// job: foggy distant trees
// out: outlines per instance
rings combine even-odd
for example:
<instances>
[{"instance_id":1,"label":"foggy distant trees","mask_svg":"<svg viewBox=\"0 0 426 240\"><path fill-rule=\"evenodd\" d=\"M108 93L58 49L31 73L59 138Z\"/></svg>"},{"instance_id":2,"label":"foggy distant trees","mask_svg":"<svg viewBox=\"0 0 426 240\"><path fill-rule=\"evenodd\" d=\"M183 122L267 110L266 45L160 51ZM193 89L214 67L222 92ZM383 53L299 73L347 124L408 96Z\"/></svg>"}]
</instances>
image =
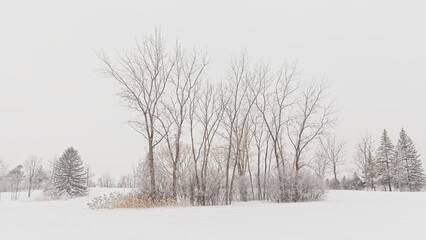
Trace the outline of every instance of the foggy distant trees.
<instances>
[{"instance_id":1,"label":"foggy distant trees","mask_svg":"<svg viewBox=\"0 0 426 240\"><path fill-rule=\"evenodd\" d=\"M30 200L33 190L43 190L44 196L55 198L59 197L65 193L69 195L76 194L78 192L83 193L83 191L78 190L82 185L85 189L93 174L83 167L80 167L80 161L82 163L77 151L71 147L67 150L60 159L55 158L47 163L44 168L42 164L42 159L35 155L31 155L24 160L23 163L8 172L7 165L4 161L0 161L0 192L11 192L11 200L17 200L20 196L20 192L25 189L27 190L27 195Z\"/></svg>"},{"instance_id":2,"label":"foggy distant trees","mask_svg":"<svg viewBox=\"0 0 426 240\"><path fill-rule=\"evenodd\" d=\"M311 143L326 132L335 125L337 121L333 103L327 97L327 85L323 82L320 83L310 83L304 88L300 98L296 101L295 107L296 114L290 118L286 125L287 127L287 133L294 152L294 168L297 174L302 167L307 166L302 160L302 154ZM330 155L331 160L335 161L335 159ZM326 152L332 154L330 150Z\"/></svg>"},{"instance_id":3,"label":"foggy distant trees","mask_svg":"<svg viewBox=\"0 0 426 240\"><path fill-rule=\"evenodd\" d=\"M7 190L7 169L8 167L4 160L0 159L0 201L1 199L1 193Z\"/></svg>"},{"instance_id":4,"label":"foggy distant trees","mask_svg":"<svg viewBox=\"0 0 426 240\"><path fill-rule=\"evenodd\" d=\"M318 178L325 180L325 178L328 172L329 168L330 162L323 148L319 148L315 153L309 165L308 165Z\"/></svg>"},{"instance_id":5,"label":"foggy distant trees","mask_svg":"<svg viewBox=\"0 0 426 240\"><path fill-rule=\"evenodd\" d=\"M11 200L17 200L19 196L19 191L25 175L24 174L23 167L22 165L18 165L18 166L11 170L7 175L9 185L9 189L12 191Z\"/></svg>"},{"instance_id":6,"label":"foggy distant trees","mask_svg":"<svg viewBox=\"0 0 426 240\"><path fill-rule=\"evenodd\" d=\"M129 174L125 175L121 175L118 181L117 186L117 187L122 188L136 188L136 179L134 175L132 174Z\"/></svg>"},{"instance_id":7,"label":"foggy distant trees","mask_svg":"<svg viewBox=\"0 0 426 240\"><path fill-rule=\"evenodd\" d=\"M377 164L376 160L374 156L374 150L372 137L370 135L366 135L361 138L360 142L356 148L355 163L358 168L360 172L361 177L363 180L367 189L371 189L376 190L377 174Z\"/></svg>"},{"instance_id":8,"label":"foggy distant trees","mask_svg":"<svg viewBox=\"0 0 426 240\"><path fill-rule=\"evenodd\" d=\"M88 165L85 166L85 171L86 177L85 175L86 182L86 186L87 188L92 187L96 186L94 185L96 184L92 181L92 177L93 178L95 174L92 171L91 167Z\"/></svg>"},{"instance_id":9,"label":"foggy distant trees","mask_svg":"<svg viewBox=\"0 0 426 240\"><path fill-rule=\"evenodd\" d=\"M101 187L112 188L110 187L115 187L115 181L113 177L108 173L104 174L99 178L97 182L97 186Z\"/></svg>"},{"instance_id":10,"label":"foggy distant trees","mask_svg":"<svg viewBox=\"0 0 426 240\"><path fill-rule=\"evenodd\" d=\"M353 175L347 178L346 176L343 176L340 183L341 189L348 190L361 190L365 189L365 185L363 181L356 171L355 173L354 171Z\"/></svg>"},{"instance_id":11,"label":"foggy distant trees","mask_svg":"<svg viewBox=\"0 0 426 240\"><path fill-rule=\"evenodd\" d=\"M383 131L378 149L374 150L372 138L368 135L363 137L358 145L355 159L362 181L364 187L373 190L379 190L381 189L391 191L394 189L401 191L418 191L422 190L425 184L425 176L422 162L413 142L403 128L400 132L396 148L392 143L388 135L386 130Z\"/></svg>"},{"instance_id":12,"label":"foggy distant trees","mask_svg":"<svg viewBox=\"0 0 426 240\"><path fill-rule=\"evenodd\" d=\"M32 155L25 160L23 165L21 164L16 167L8 172L7 165L4 161L0 160L0 193L7 191L12 192L11 200L17 200L19 196L19 192L25 188L28 190L28 197L30 197L33 189L39 189L43 188L45 183L47 180L47 174L44 170L41 164L41 160L36 156ZM1 194L0 197L1 200Z\"/></svg>"},{"instance_id":13,"label":"foggy distant trees","mask_svg":"<svg viewBox=\"0 0 426 240\"><path fill-rule=\"evenodd\" d=\"M104 65L106 74L118 83L119 95L130 109L135 112L135 118L129 122L130 126L147 140L147 156L138 164L136 177L139 187L152 198L182 198L199 205L228 204L235 200L242 201L253 199L267 199L279 202L288 201L300 201L321 197L323 191L322 182L312 173L309 161L312 149L319 145L319 138L333 131L337 118L327 85L323 82L312 82L308 84L302 80L296 64L286 64L278 70L271 69L269 65L262 63L253 63L246 53L240 55L231 59L224 80L215 84L208 81L206 70L209 62L206 54L196 50L186 52L179 43L170 49L157 28L153 34L136 43L136 47L118 54L112 59L105 54L98 54ZM123 177L119 180L120 185L128 185L127 178Z\"/></svg>"},{"instance_id":14,"label":"foggy distant trees","mask_svg":"<svg viewBox=\"0 0 426 240\"><path fill-rule=\"evenodd\" d=\"M343 165L344 161L345 154L344 149L345 145L343 141L338 140L336 136L326 136L320 140L320 144L319 148L314 156L314 158L309 164L310 168L312 168L319 178L324 179L327 172L331 172L333 176L333 180L329 185L334 189L340 188L339 184L338 174L339 168Z\"/></svg>"},{"instance_id":15,"label":"foggy distant trees","mask_svg":"<svg viewBox=\"0 0 426 240\"><path fill-rule=\"evenodd\" d=\"M59 159L55 165L54 180L54 185L56 192L59 196L65 195L70 196L80 196L86 194L86 186L87 182L85 169L83 165L83 162L77 150L72 147L68 147Z\"/></svg>"},{"instance_id":16,"label":"foggy distant trees","mask_svg":"<svg viewBox=\"0 0 426 240\"><path fill-rule=\"evenodd\" d=\"M32 196L31 195L31 191L35 183L43 173L42 164L41 166L41 161L37 156L33 155L27 158L24 163L24 169L25 173L28 183L28 197Z\"/></svg>"}]
</instances>

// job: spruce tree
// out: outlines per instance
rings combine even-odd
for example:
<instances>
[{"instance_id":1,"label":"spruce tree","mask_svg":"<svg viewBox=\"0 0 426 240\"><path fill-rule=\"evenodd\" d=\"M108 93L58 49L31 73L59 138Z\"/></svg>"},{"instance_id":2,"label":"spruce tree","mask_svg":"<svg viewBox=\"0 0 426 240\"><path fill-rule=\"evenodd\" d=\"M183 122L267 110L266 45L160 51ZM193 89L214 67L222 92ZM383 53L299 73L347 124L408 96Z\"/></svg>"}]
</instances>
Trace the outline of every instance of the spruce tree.
<instances>
[{"instance_id":1,"label":"spruce tree","mask_svg":"<svg viewBox=\"0 0 426 240\"><path fill-rule=\"evenodd\" d=\"M395 148L390 139L385 128L381 137L380 145L377 151L377 155L376 157L377 161L378 181L383 185L389 189L389 191L392 191L392 186L393 178L392 180L393 173L393 169L395 158Z\"/></svg>"},{"instance_id":2,"label":"spruce tree","mask_svg":"<svg viewBox=\"0 0 426 240\"><path fill-rule=\"evenodd\" d=\"M413 141L411 139L406 133L403 128L400 133L400 137L398 141L397 148L397 162L396 166L395 175L398 175L398 179L401 190L417 191L421 190L424 184L424 172L420 158L420 156L415 148Z\"/></svg>"},{"instance_id":3,"label":"spruce tree","mask_svg":"<svg viewBox=\"0 0 426 240\"><path fill-rule=\"evenodd\" d=\"M85 176L86 174L84 166L78 151L72 147L68 147L59 159L56 165L54 181L54 185L59 196L66 194L70 196L80 196L86 194L86 180Z\"/></svg>"},{"instance_id":4,"label":"spruce tree","mask_svg":"<svg viewBox=\"0 0 426 240\"><path fill-rule=\"evenodd\" d=\"M19 165L16 167L7 174L9 175L7 175L11 190L13 191L12 194L11 199L13 200L17 200L19 196L18 191L19 193L21 183L24 179L25 175L23 169L23 165Z\"/></svg>"}]
</instances>

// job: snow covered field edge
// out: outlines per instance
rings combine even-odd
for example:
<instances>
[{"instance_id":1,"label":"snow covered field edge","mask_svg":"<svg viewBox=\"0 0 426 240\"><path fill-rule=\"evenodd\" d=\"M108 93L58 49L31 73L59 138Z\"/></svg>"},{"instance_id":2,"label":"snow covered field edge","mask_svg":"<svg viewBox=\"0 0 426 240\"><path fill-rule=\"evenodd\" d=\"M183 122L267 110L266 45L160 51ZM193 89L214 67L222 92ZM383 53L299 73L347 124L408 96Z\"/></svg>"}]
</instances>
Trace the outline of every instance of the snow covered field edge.
<instances>
[{"instance_id":1,"label":"snow covered field edge","mask_svg":"<svg viewBox=\"0 0 426 240\"><path fill-rule=\"evenodd\" d=\"M275 239L325 239L329 240L390 239L426 239L426 192L375 192L353 191L329 191L324 201L299 203L274 203L258 202L240 203L230 206L192 207L174 207L147 209L89 210L86 204L91 198L120 189L108 189L94 188L88 196L64 201L30 201L22 197L19 201L6 201L4 192L0 204L0 236L10 239L121 239ZM35 192L33 196L35 200L40 193Z\"/></svg>"}]
</instances>

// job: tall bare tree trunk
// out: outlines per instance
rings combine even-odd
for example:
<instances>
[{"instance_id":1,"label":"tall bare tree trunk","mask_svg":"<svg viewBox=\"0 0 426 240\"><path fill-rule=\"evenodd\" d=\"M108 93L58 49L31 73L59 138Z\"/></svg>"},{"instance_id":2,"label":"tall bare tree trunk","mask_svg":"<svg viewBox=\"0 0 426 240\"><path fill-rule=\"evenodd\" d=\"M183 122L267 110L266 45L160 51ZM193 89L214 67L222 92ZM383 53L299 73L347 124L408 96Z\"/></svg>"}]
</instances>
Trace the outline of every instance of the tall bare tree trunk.
<instances>
[{"instance_id":1,"label":"tall bare tree trunk","mask_svg":"<svg viewBox=\"0 0 426 240\"><path fill-rule=\"evenodd\" d=\"M32 181L29 182L28 196L29 198L31 195L32 185Z\"/></svg>"},{"instance_id":2,"label":"tall bare tree trunk","mask_svg":"<svg viewBox=\"0 0 426 240\"><path fill-rule=\"evenodd\" d=\"M156 186L155 175L154 158L153 147L153 143L152 138L149 138L148 158L149 167L150 179L150 194L149 192L150 197L155 197L156 195Z\"/></svg>"}]
</instances>

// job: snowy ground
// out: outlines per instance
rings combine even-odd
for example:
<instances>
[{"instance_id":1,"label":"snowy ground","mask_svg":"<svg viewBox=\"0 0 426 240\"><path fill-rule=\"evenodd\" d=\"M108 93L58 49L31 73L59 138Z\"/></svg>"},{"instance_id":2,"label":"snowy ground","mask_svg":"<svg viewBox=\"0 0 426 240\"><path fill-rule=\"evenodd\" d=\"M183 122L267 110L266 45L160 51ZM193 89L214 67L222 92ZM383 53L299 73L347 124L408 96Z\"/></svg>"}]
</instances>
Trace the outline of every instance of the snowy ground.
<instances>
[{"instance_id":1,"label":"snowy ground","mask_svg":"<svg viewBox=\"0 0 426 240\"><path fill-rule=\"evenodd\" d=\"M230 206L161 208L140 210L123 209L109 210L91 210L86 207L87 200L106 191L102 189L94 189L89 197L64 201L35 201L41 197L35 194L31 201L24 197L15 203L7 199L7 194L3 192L0 204L0 239L100 239L104 240L121 239L237 239L302 239L351 240L408 239L419 240L426 239L426 192L419 193L331 191L323 202L277 204L260 202L241 203Z\"/></svg>"}]
</instances>

